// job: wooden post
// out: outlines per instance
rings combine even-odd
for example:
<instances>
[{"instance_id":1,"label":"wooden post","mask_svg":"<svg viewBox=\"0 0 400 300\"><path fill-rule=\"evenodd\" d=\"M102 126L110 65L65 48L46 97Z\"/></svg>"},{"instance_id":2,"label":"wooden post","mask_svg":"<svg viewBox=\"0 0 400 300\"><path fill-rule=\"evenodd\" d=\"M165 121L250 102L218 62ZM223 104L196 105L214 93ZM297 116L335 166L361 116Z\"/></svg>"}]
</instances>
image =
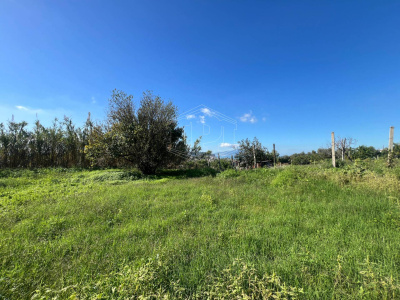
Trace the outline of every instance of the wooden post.
<instances>
[{"instance_id":1,"label":"wooden post","mask_svg":"<svg viewBox=\"0 0 400 300\"><path fill-rule=\"evenodd\" d=\"M394 127L392 126L390 127L389 138L389 148L388 150L392 152L393 150L393 143L394 131Z\"/></svg>"},{"instance_id":2,"label":"wooden post","mask_svg":"<svg viewBox=\"0 0 400 300\"><path fill-rule=\"evenodd\" d=\"M390 127L389 138L388 155L387 165L389 168L393 167L393 145L394 127L392 126Z\"/></svg>"},{"instance_id":3,"label":"wooden post","mask_svg":"<svg viewBox=\"0 0 400 300\"><path fill-rule=\"evenodd\" d=\"M331 133L332 149L332 164L334 168L336 167L335 158L335 141L334 132Z\"/></svg>"},{"instance_id":4,"label":"wooden post","mask_svg":"<svg viewBox=\"0 0 400 300\"><path fill-rule=\"evenodd\" d=\"M253 144L253 150L254 164L254 169L257 167L256 162L255 147Z\"/></svg>"},{"instance_id":5,"label":"wooden post","mask_svg":"<svg viewBox=\"0 0 400 300\"><path fill-rule=\"evenodd\" d=\"M273 144L273 158L274 168L276 165L276 157L275 144Z\"/></svg>"}]
</instances>

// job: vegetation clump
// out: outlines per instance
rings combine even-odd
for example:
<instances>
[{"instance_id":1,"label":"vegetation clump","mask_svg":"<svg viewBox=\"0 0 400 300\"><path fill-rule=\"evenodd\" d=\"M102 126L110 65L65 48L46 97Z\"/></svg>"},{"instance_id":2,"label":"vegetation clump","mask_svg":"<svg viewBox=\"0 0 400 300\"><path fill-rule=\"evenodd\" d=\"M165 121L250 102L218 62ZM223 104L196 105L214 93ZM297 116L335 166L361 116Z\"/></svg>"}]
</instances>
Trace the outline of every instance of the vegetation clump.
<instances>
[{"instance_id":1,"label":"vegetation clump","mask_svg":"<svg viewBox=\"0 0 400 300\"><path fill-rule=\"evenodd\" d=\"M230 170L219 173L215 179L212 169L174 170L161 170L151 176L145 176L135 169L91 170L67 169L1 170L0 186L0 299L43 299L144 298L229 299L233 298L298 299L328 298L339 299L396 299L400 297L400 273L397 267L400 263L397 249L394 245L400 244L400 183L395 168L385 168L385 160L363 161L341 168L324 168L320 165L299 166L241 171Z\"/></svg>"}]
</instances>

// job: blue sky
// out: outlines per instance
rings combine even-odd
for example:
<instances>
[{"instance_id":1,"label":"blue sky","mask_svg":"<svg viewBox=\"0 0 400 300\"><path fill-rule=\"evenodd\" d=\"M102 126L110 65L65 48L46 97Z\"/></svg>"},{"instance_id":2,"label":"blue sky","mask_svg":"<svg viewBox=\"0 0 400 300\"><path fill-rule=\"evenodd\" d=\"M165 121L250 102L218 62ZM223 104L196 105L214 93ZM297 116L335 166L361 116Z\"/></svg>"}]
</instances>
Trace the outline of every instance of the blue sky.
<instances>
[{"instance_id":1,"label":"blue sky","mask_svg":"<svg viewBox=\"0 0 400 300\"><path fill-rule=\"evenodd\" d=\"M95 119L102 120L111 91L115 88L123 90L139 100L143 91L150 90L168 100L172 100L182 114L200 105L237 121L235 140L257 136L262 143L270 149L274 142L281 155L324 147L329 142L331 130L342 137L349 136L358 140L357 146L364 144L379 147L387 144L390 125L395 127L395 143L400 140L400 101L400 1L149 1L47 1L1 0L0 5L0 122L7 122L13 114L16 121L25 120L32 123L37 116L44 123L50 123L54 117L70 116L78 125L83 123L89 111ZM220 120L200 110L191 121L196 135L203 132L204 123L216 132L220 132ZM223 143L236 143L232 138L203 146L214 150ZM188 126L188 118L183 123Z\"/></svg>"}]
</instances>

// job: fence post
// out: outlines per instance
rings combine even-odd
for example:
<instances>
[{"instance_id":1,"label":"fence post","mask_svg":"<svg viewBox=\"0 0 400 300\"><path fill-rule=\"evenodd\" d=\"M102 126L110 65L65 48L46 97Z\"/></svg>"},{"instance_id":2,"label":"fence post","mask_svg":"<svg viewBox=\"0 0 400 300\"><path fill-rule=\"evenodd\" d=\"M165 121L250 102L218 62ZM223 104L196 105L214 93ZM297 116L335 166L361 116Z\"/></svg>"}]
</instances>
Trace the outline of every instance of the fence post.
<instances>
[{"instance_id":1,"label":"fence post","mask_svg":"<svg viewBox=\"0 0 400 300\"><path fill-rule=\"evenodd\" d=\"M389 135L389 139L388 154L388 158L387 165L388 167L392 167L393 165L393 146L394 132L394 128L392 125L390 128Z\"/></svg>"},{"instance_id":2,"label":"fence post","mask_svg":"<svg viewBox=\"0 0 400 300\"><path fill-rule=\"evenodd\" d=\"M334 132L331 133L332 150L332 164L334 168L336 167L335 158L335 141Z\"/></svg>"},{"instance_id":3,"label":"fence post","mask_svg":"<svg viewBox=\"0 0 400 300\"><path fill-rule=\"evenodd\" d=\"M393 143L394 131L394 127L392 126L390 127L389 138L389 151L393 151Z\"/></svg>"},{"instance_id":4,"label":"fence post","mask_svg":"<svg viewBox=\"0 0 400 300\"><path fill-rule=\"evenodd\" d=\"M273 157L274 169L276 165L276 157L275 144L273 144Z\"/></svg>"},{"instance_id":5,"label":"fence post","mask_svg":"<svg viewBox=\"0 0 400 300\"><path fill-rule=\"evenodd\" d=\"M256 162L255 147L253 144L253 150L254 164L254 169L258 168L257 167Z\"/></svg>"}]
</instances>

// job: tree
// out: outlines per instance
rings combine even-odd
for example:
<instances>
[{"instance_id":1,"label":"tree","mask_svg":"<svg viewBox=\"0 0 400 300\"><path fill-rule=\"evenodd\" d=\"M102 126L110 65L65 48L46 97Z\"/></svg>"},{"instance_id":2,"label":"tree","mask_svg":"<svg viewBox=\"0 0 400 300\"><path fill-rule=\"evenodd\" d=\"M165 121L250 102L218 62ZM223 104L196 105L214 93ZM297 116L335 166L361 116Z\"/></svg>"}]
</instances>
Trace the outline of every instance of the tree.
<instances>
[{"instance_id":1,"label":"tree","mask_svg":"<svg viewBox=\"0 0 400 300\"><path fill-rule=\"evenodd\" d=\"M292 154L290 157L290 160L293 165L306 165L311 163L312 157L310 153L307 154L303 152L299 153Z\"/></svg>"},{"instance_id":2,"label":"tree","mask_svg":"<svg viewBox=\"0 0 400 300\"><path fill-rule=\"evenodd\" d=\"M332 151L330 147L326 147L328 148L319 148L317 151L317 155L318 153L319 160L330 159L332 155L332 154L331 150Z\"/></svg>"},{"instance_id":3,"label":"tree","mask_svg":"<svg viewBox=\"0 0 400 300\"><path fill-rule=\"evenodd\" d=\"M252 142L247 138L242 140L238 142L239 146L238 152L235 157L241 162L245 163L248 166L253 166L255 162L254 161L254 156L255 154L256 161L260 161L273 160L273 154L268 151L268 149L261 144L255 136Z\"/></svg>"},{"instance_id":4,"label":"tree","mask_svg":"<svg viewBox=\"0 0 400 300\"><path fill-rule=\"evenodd\" d=\"M350 150L352 145L356 144L357 141L355 139L351 138L342 138L338 136L335 143L336 148L341 152L341 160L344 161L346 155L350 160L348 153Z\"/></svg>"},{"instance_id":5,"label":"tree","mask_svg":"<svg viewBox=\"0 0 400 300\"><path fill-rule=\"evenodd\" d=\"M290 156L286 155L281 156L279 157L279 161L280 163L284 163L285 164L290 163Z\"/></svg>"},{"instance_id":6,"label":"tree","mask_svg":"<svg viewBox=\"0 0 400 300\"><path fill-rule=\"evenodd\" d=\"M137 111L133 102L133 97L122 91L114 90L110 99L106 125L103 130L98 129L96 134L98 138L93 141L87 151L101 155L105 152L115 159L122 159L136 166L145 174L154 174L159 168L177 164L187 158L189 149L185 142L183 128L177 127L177 109L171 102L165 103L163 99L148 92L144 93Z\"/></svg>"},{"instance_id":7,"label":"tree","mask_svg":"<svg viewBox=\"0 0 400 300\"><path fill-rule=\"evenodd\" d=\"M361 159L372 158L376 157L379 153L374 147L370 146L370 147L363 145L361 145L353 150L352 153L352 157L356 159Z\"/></svg>"}]
</instances>

